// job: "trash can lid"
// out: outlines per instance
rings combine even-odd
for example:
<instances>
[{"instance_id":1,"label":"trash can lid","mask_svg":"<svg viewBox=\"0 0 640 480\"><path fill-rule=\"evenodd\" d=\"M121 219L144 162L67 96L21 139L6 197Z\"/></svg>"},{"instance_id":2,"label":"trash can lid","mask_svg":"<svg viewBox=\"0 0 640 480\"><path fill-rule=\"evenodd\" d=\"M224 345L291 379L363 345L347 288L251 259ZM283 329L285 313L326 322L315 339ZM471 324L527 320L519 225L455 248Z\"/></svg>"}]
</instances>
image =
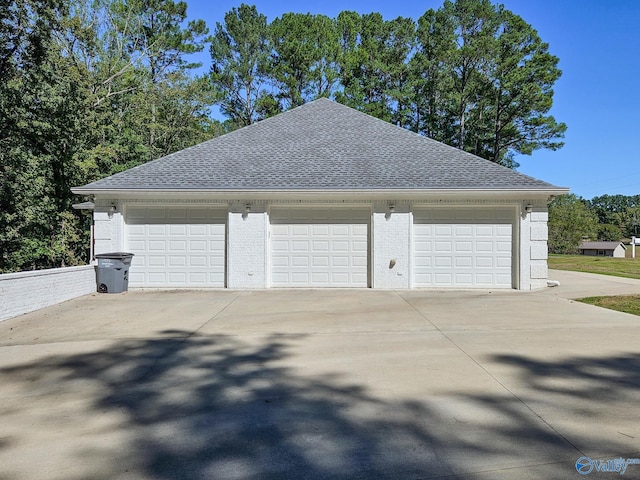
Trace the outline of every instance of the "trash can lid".
<instances>
[{"instance_id":1,"label":"trash can lid","mask_svg":"<svg viewBox=\"0 0 640 480\"><path fill-rule=\"evenodd\" d=\"M111 259L120 259L124 258L133 257L134 255L133 253L123 252L114 252L110 253L107 253L97 254L96 253L95 258L101 259L99 258L106 259L104 258Z\"/></svg>"}]
</instances>

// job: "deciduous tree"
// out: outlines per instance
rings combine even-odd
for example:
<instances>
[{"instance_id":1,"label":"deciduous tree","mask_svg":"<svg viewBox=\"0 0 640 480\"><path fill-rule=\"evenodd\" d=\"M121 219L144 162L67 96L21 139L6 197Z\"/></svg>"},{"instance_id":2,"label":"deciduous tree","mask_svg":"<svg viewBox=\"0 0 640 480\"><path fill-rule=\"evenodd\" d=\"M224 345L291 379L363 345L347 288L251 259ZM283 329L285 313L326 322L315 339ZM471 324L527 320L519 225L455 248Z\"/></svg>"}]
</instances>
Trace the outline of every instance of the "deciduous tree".
<instances>
[{"instance_id":1,"label":"deciduous tree","mask_svg":"<svg viewBox=\"0 0 640 480\"><path fill-rule=\"evenodd\" d=\"M589 209L587 201L573 194L567 194L555 198L549 206L549 220L548 224L549 234L548 246L551 253L573 254L578 252L578 248L583 238L596 239L598 224L597 217L594 212Z\"/></svg>"}]
</instances>

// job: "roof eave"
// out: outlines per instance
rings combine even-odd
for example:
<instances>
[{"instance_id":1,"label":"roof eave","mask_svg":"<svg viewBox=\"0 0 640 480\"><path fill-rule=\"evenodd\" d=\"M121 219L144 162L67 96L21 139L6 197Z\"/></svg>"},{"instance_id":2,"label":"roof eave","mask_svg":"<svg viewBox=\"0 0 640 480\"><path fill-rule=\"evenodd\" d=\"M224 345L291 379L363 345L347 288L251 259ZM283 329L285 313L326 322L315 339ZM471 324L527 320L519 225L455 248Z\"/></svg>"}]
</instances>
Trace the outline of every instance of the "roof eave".
<instances>
[{"instance_id":1,"label":"roof eave","mask_svg":"<svg viewBox=\"0 0 640 480\"><path fill-rule=\"evenodd\" d=\"M337 197L344 199L388 199L407 200L421 198L463 197L486 198L538 198L562 195L569 192L568 188L551 186L540 188L523 188L519 189L509 188L501 189L497 188L441 189L298 189L226 189L222 190L202 189L154 189L90 188L80 187L71 189L74 194L83 195L107 196L117 198L162 197L205 197L213 199L225 199L234 198L270 200L277 199L333 199Z\"/></svg>"}]
</instances>

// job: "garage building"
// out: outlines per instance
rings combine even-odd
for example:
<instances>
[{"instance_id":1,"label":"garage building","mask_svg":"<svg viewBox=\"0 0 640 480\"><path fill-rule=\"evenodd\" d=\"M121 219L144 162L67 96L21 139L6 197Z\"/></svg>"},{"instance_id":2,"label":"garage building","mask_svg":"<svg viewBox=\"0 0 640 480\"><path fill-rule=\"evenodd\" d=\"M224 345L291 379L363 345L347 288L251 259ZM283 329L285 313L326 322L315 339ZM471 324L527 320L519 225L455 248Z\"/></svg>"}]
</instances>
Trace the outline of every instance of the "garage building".
<instances>
[{"instance_id":1,"label":"garage building","mask_svg":"<svg viewBox=\"0 0 640 480\"><path fill-rule=\"evenodd\" d=\"M129 287L262 289L284 287L320 288L329 287L405 289L412 288L511 288L529 290L547 286L547 204L554 196L566 193L566 189L538 180L325 99L319 99L255 124L101 180L73 189L74 193L92 197L95 204L95 252L128 251L135 254L130 273Z\"/></svg>"}]
</instances>

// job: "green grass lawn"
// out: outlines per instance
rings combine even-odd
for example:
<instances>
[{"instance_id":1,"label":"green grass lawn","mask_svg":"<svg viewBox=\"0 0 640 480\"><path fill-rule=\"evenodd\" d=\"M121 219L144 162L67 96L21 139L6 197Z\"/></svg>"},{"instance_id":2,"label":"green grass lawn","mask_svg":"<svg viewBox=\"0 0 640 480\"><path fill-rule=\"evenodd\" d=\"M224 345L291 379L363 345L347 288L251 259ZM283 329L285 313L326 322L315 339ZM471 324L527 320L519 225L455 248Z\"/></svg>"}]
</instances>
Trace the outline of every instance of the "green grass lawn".
<instances>
[{"instance_id":1,"label":"green grass lawn","mask_svg":"<svg viewBox=\"0 0 640 480\"><path fill-rule=\"evenodd\" d=\"M640 279L640 248L636 246L636 259L630 258L630 249L627 250L627 258L598 257L578 255L559 255L553 254L549 255L548 264L549 268L562 270L566 270L610 275L638 279Z\"/></svg>"},{"instance_id":2,"label":"green grass lawn","mask_svg":"<svg viewBox=\"0 0 640 480\"><path fill-rule=\"evenodd\" d=\"M577 300L581 302L606 308L632 314L640 316L640 295L625 295L623 296L612 296L588 297Z\"/></svg>"},{"instance_id":3,"label":"green grass lawn","mask_svg":"<svg viewBox=\"0 0 640 480\"><path fill-rule=\"evenodd\" d=\"M595 257L579 255L562 255L550 254L548 261L549 268L600 274L640 279L640 248L636 246L636 258L631 258L631 248L626 249L626 258ZM626 295L620 296L587 297L577 300L581 302L640 316L640 295Z\"/></svg>"}]
</instances>

